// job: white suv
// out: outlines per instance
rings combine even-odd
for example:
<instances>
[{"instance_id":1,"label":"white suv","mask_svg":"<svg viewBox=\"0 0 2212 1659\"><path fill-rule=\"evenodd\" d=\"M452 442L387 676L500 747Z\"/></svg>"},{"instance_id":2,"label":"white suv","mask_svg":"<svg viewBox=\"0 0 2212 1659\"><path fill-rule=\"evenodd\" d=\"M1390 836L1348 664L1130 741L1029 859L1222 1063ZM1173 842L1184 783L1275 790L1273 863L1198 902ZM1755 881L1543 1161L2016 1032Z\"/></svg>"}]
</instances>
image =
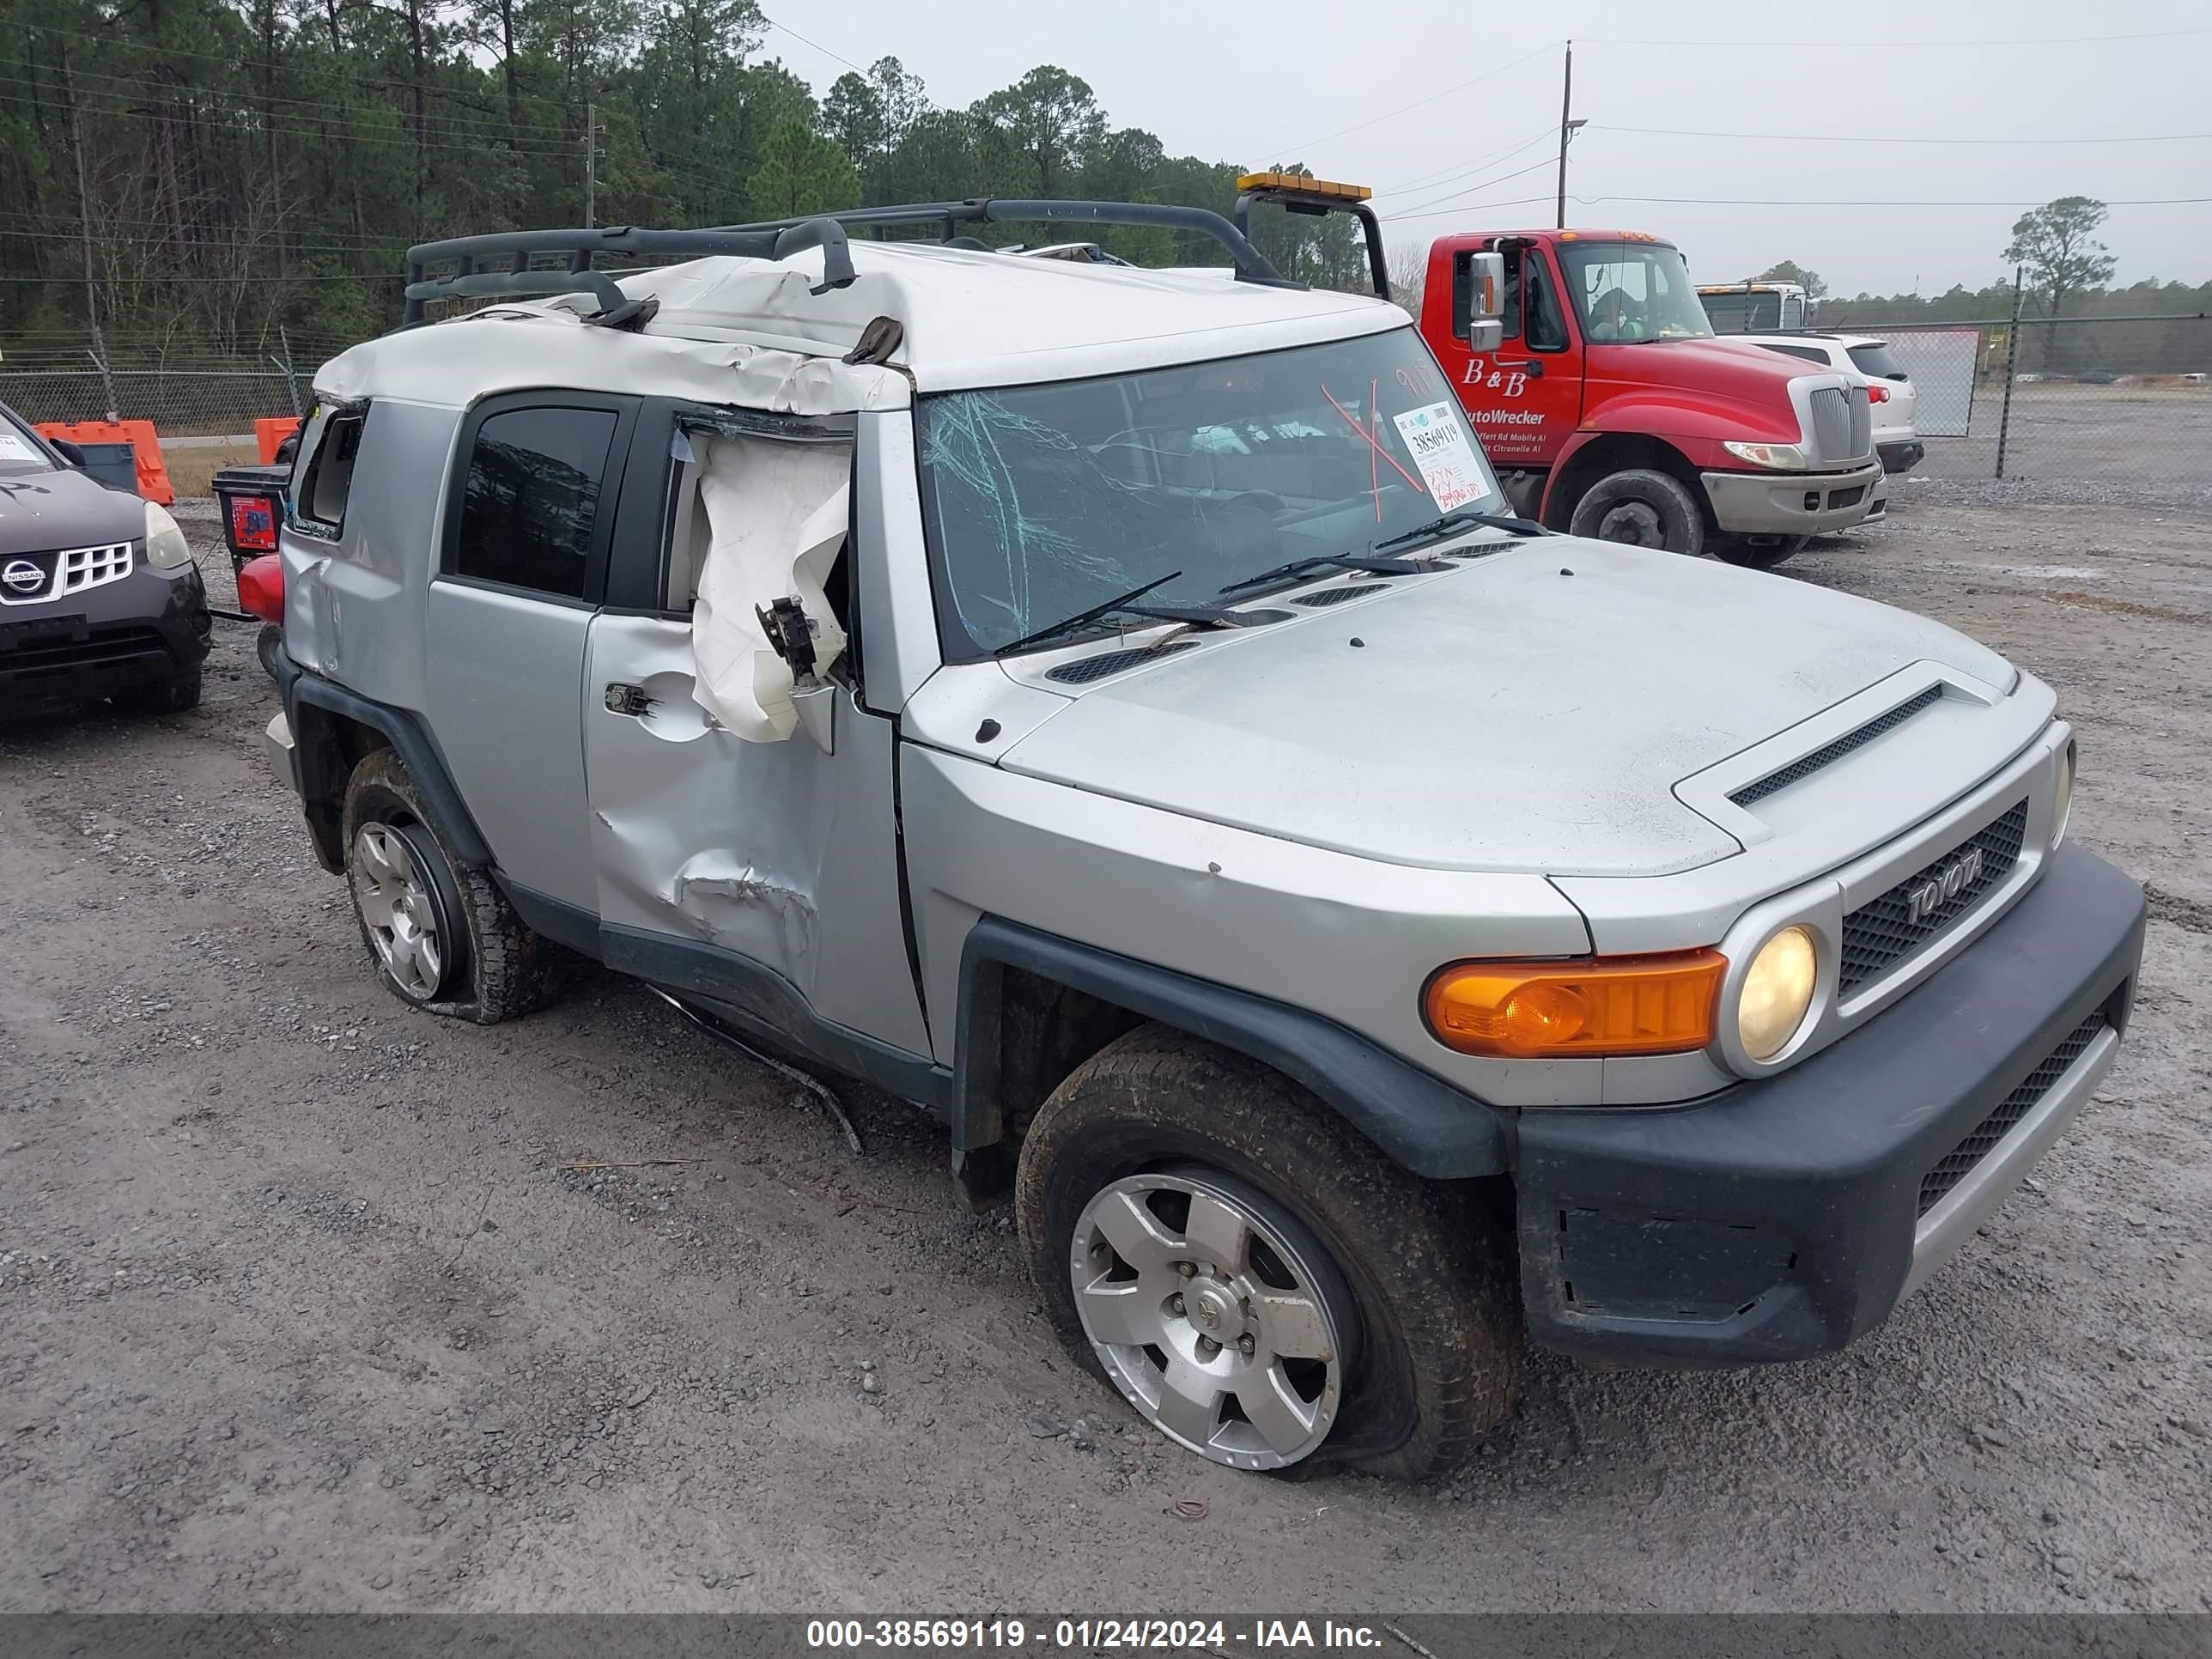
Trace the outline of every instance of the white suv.
<instances>
[{"instance_id":1,"label":"white suv","mask_svg":"<svg viewBox=\"0 0 2212 1659\"><path fill-rule=\"evenodd\" d=\"M1907 373L1890 350L1887 341L1877 337L1824 332L1800 334L1758 334L1726 337L1856 376L1869 386L1875 449L1887 473L1904 473L1917 464L1926 453L1914 427L1915 392Z\"/></svg>"}]
</instances>

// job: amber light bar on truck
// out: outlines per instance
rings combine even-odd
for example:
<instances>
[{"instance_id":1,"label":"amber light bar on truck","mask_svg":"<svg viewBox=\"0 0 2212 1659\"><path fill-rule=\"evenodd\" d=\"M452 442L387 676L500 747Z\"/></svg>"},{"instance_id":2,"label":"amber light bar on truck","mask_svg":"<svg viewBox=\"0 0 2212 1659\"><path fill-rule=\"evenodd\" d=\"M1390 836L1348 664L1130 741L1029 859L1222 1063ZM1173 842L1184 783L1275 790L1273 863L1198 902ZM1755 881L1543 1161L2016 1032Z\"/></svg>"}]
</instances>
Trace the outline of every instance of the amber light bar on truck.
<instances>
[{"instance_id":1,"label":"amber light bar on truck","mask_svg":"<svg viewBox=\"0 0 2212 1659\"><path fill-rule=\"evenodd\" d=\"M1238 191L1267 191L1284 195L1303 196L1337 203L1365 202L1374 194L1370 187L1317 179L1307 174L1275 170L1242 174L1236 182Z\"/></svg>"}]
</instances>

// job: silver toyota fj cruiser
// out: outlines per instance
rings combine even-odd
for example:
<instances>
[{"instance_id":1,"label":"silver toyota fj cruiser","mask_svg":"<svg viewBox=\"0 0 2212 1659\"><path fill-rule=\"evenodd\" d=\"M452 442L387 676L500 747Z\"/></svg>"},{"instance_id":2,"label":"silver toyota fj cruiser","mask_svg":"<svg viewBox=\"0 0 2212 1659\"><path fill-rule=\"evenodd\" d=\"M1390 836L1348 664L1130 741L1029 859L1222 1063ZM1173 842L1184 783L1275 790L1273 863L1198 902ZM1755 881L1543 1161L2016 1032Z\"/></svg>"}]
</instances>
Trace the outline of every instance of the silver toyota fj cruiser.
<instances>
[{"instance_id":1,"label":"silver toyota fj cruiser","mask_svg":"<svg viewBox=\"0 0 2212 1659\"><path fill-rule=\"evenodd\" d=\"M1732 1365L1833 1351L1875 1325L1971 1234L2089 1100L2127 1022L2145 914L2136 885L2064 839L2075 748L2049 687L1930 620L1765 574L1547 532L1512 515L1421 337L1390 304L1286 283L1226 221L1199 210L1066 202L945 204L717 232L574 231L463 239L410 254L409 322L447 296L495 303L354 348L322 369L283 529L283 708L269 741L389 988L422 1009L489 1023L536 1006L559 945L652 983L698 1018L878 1084L939 1116L971 1200L1011 1190L1030 1264L1066 1336L1153 1426L1218 1463L1263 1470L1324 1456L1411 1474L1459 1458L1510 1409L1525 1337L1595 1363ZM1036 218L1159 225L1219 243L1231 270L1162 270L990 252L963 226ZM937 240L847 241L844 225L934 225ZM1480 340L1496 273L1479 270L1463 324Z\"/></svg>"}]
</instances>

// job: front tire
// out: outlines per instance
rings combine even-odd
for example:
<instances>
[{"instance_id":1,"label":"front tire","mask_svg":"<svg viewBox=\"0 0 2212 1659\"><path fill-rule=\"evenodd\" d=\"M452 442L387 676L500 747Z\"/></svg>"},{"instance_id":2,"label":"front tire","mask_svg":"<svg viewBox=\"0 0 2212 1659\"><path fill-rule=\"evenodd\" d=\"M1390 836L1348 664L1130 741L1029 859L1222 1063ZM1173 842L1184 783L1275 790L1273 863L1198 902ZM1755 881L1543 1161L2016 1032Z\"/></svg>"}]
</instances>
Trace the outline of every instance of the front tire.
<instances>
[{"instance_id":1,"label":"front tire","mask_svg":"<svg viewBox=\"0 0 2212 1659\"><path fill-rule=\"evenodd\" d=\"M363 941L387 990L410 1006L487 1025L529 1012L548 1000L555 989L554 948L522 922L487 872L459 860L429 816L415 781L394 750L377 749L356 764L346 787L342 817L346 874Z\"/></svg>"},{"instance_id":2,"label":"front tire","mask_svg":"<svg viewBox=\"0 0 2212 1659\"><path fill-rule=\"evenodd\" d=\"M1504 1233L1464 1187L1424 1182L1391 1164L1324 1104L1268 1066L1181 1033L1150 1024L1122 1036L1072 1073L1041 1109L1022 1146L1014 1200L1028 1262L1063 1340L1156 1428L1213 1462L1243 1469L1283 1469L1313 1458L1412 1479L1455 1466L1510 1411L1517 1384L1521 1328Z\"/></svg>"},{"instance_id":3,"label":"front tire","mask_svg":"<svg viewBox=\"0 0 2212 1659\"><path fill-rule=\"evenodd\" d=\"M202 700L204 677L202 665L195 663L158 681L119 694L113 701L125 712L156 715L179 714L195 709Z\"/></svg>"},{"instance_id":4,"label":"front tire","mask_svg":"<svg viewBox=\"0 0 2212 1659\"><path fill-rule=\"evenodd\" d=\"M1576 502L1568 527L1571 535L1697 556L1705 550L1705 515L1693 492L1671 475L1650 469L1629 469L1602 477Z\"/></svg>"}]
</instances>

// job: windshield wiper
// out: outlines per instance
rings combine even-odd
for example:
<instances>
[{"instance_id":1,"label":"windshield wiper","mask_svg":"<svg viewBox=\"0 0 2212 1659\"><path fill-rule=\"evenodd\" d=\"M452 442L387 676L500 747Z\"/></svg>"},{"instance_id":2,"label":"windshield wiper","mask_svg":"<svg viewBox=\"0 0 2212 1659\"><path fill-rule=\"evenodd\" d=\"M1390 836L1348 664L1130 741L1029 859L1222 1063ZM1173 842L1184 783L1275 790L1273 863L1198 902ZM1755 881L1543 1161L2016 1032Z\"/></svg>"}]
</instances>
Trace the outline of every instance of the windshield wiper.
<instances>
[{"instance_id":1,"label":"windshield wiper","mask_svg":"<svg viewBox=\"0 0 2212 1659\"><path fill-rule=\"evenodd\" d=\"M1385 557L1358 554L1331 554L1313 556L1284 563L1253 576L1224 585L1217 592L1226 594L1272 583L1288 580L1314 571L1330 568L1350 569L1381 575L1429 574L1445 567L1431 561Z\"/></svg>"},{"instance_id":2,"label":"windshield wiper","mask_svg":"<svg viewBox=\"0 0 2212 1659\"><path fill-rule=\"evenodd\" d=\"M1208 606L1143 606L1134 601L1180 577L1183 573L1176 571L994 649L994 657L1004 656L1072 632L1117 612L1200 628L1237 628L1248 625L1248 619L1222 608Z\"/></svg>"},{"instance_id":3,"label":"windshield wiper","mask_svg":"<svg viewBox=\"0 0 2212 1659\"><path fill-rule=\"evenodd\" d=\"M1469 509L1459 509L1443 514L1406 532L1372 544L1376 551L1443 539L1465 528L1486 527L1501 529L1520 537L1546 536L1556 533L1535 520L1512 515L1493 514Z\"/></svg>"}]
</instances>

